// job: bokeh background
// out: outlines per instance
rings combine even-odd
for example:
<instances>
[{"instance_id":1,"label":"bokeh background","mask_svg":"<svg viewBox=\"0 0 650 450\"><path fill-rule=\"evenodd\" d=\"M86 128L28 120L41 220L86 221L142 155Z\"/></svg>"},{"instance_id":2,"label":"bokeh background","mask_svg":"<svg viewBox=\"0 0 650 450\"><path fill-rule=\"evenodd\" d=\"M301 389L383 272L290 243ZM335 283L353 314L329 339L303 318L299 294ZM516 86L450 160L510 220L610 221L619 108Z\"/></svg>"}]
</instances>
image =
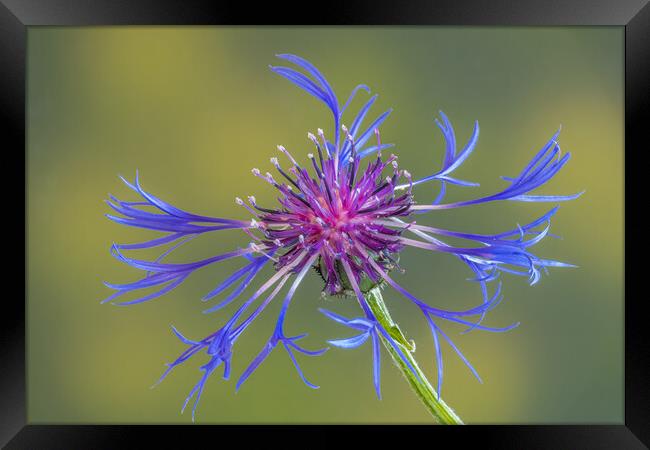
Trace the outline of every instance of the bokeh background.
<instances>
[{"instance_id":1,"label":"bokeh background","mask_svg":"<svg viewBox=\"0 0 650 450\"><path fill-rule=\"evenodd\" d=\"M395 110L382 129L383 141L396 143L401 165L417 177L432 173L441 163L444 142L432 119L442 108L454 123L460 145L469 137L474 119L480 120L481 132L477 149L456 175L482 183L480 188L451 188L448 200L468 199L503 187L500 175L515 175L561 124L561 146L573 159L540 193L561 194L587 190L581 199L562 205L551 229L563 239L547 239L535 248L538 255L575 263L580 269L553 270L532 288L520 277L504 276L505 300L484 322L499 327L519 320L522 326L503 335L476 331L460 336L461 327L444 326L485 380L480 385L448 346L444 347L445 365L444 399L469 423L623 423L623 27L529 28L405 27L311 28L137 27L65 28L31 27L28 34L28 333L28 414L30 423L188 423L191 414L180 415L181 403L201 374L202 354L180 367L155 389L148 389L184 347L169 331L172 323L191 338L200 338L221 326L236 306L204 316L200 298L238 265L232 261L201 270L170 294L148 303L125 308L98 303L112 292L101 281L128 282L142 275L109 256L111 242L137 242L155 234L113 224L104 217L108 192L127 199L136 198L117 178L118 173L132 178L138 168L145 188L173 204L200 214L244 218L233 198L254 194L262 204L274 201L273 191L249 173L252 166L267 170L280 142L303 158L311 149L305 132L321 127L331 131L331 117L323 105L267 69L276 53L291 52L312 60L328 78L342 100L357 83L367 83L379 96L374 114L392 106ZM206 386L196 421L207 423L429 423L430 418L384 354L381 402L376 399L372 385L370 346L354 350L333 349L318 358L300 357L305 374L322 388L313 391L302 384L283 350L275 351L238 393L216 373ZM407 272L398 279L426 301L445 307L469 306L481 301L478 286L465 280L471 273L454 258L409 248L401 257ZM312 274L299 290L287 320L288 333L310 332L304 344L312 349L350 332L316 312L319 305L351 316L356 310L353 300L320 300L320 279ZM505 202L436 213L418 221L470 232L496 232L533 219L554 205ZM433 344L423 317L403 299L388 293L387 300L405 332L418 343L417 359L435 380ZM279 308L275 305L237 342L233 375L238 376L269 337ZM248 243L243 233L229 231L195 240L170 261L194 260ZM438 186L424 184L415 192L421 203L435 198ZM352 107L358 109L366 97L362 93Z\"/></svg>"}]
</instances>

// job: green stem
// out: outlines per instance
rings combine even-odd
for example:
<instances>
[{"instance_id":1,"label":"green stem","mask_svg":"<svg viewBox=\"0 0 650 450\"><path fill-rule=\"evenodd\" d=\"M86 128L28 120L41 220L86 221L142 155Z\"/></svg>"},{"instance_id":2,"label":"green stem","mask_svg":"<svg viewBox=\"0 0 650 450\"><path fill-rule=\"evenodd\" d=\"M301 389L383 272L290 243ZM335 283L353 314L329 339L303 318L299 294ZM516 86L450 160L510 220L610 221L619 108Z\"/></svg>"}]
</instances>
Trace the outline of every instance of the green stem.
<instances>
[{"instance_id":1,"label":"green stem","mask_svg":"<svg viewBox=\"0 0 650 450\"><path fill-rule=\"evenodd\" d=\"M366 294L366 301L378 321L401 348L403 354L414 369L416 373L413 372L395 349L383 335L379 334L380 339L388 351L396 365L422 403L433 416L438 423L442 424L459 425L464 423L442 399L438 399L438 395L431 385L413 357L415 350L415 343L407 340L396 323L392 319L385 305L380 289L376 286Z\"/></svg>"}]
</instances>

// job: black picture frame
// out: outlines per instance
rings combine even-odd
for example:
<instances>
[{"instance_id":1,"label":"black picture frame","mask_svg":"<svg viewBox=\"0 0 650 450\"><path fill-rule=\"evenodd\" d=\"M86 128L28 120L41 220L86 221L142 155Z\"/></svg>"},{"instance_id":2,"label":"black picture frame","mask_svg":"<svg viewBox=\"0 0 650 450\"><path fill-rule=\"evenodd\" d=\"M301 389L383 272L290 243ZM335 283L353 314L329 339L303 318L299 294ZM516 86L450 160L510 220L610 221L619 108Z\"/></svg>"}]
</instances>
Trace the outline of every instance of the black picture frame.
<instances>
[{"instance_id":1,"label":"black picture frame","mask_svg":"<svg viewBox=\"0 0 650 450\"><path fill-rule=\"evenodd\" d=\"M27 27L47 25L63 26L126 25L211 25L236 24L257 25L266 23L311 25L457 25L512 26L613 25L625 27L625 150L632 155L648 153L644 119L650 109L650 6L647 0L490 0L436 1L412 0L401 2L335 1L293 5L223 1L120 0L0 0L0 111L3 130L5 174L23 174L26 189L25 161L26 51ZM83 448L146 448L156 446L188 446L193 439L222 444L225 433L237 439L259 436L265 439L284 438L283 442L310 445L309 440L317 436L321 442L339 446L338 431L362 432L365 446L370 438L381 439L389 433L408 437L407 446L421 438L426 445L439 445L441 438L457 447L479 445L483 448L514 449L624 449L647 448L650 444L650 334L643 312L645 297L630 294L644 279L638 275L642 266L630 262L643 240L643 226L640 219L645 205L640 188L642 164L632 164L637 155L625 160L625 419L622 425L488 426L445 427L412 426L408 429L380 426L349 427L293 426L235 426L33 425L26 421L25 306L15 296L5 295L1 311L0 348L0 443L10 449ZM5 223L12 223L18 235L26 236L28 221L24 199L25 223L21 225L18 216L20 196L15 193L18 183L13 182L4 189ZM15 253L5 258L16 260ZM29 276L25 265L25 280Z\"/></svg>"}]
</instances>

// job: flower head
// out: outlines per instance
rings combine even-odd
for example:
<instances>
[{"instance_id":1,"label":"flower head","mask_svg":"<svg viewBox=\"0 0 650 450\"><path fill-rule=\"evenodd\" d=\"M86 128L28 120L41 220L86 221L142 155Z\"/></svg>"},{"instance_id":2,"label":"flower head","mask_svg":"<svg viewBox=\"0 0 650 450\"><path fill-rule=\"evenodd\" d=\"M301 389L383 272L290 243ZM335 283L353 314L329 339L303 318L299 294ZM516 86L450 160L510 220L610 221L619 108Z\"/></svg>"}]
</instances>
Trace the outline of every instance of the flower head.
<instances>
[{"instance_id":1,"label":"flower head","mask_svg":"<svg viewBox=\"0 0 650 450\"><path fill-rule=\"evenodd\" d=\"M365 294L377 286L389 286L419 308L431 330L437 357L439 395L443 378L441 340L446 341L478 378L478 374L440 326L441 320L463 325L469 330L505 331L517 326L492 327L481 324L485 315L501 301L501 282L491 293L488 285L503 273L527 276L533 285L548 267L573 267L568 264L537 257L530 249L548 235L551 217L557 212L557 205L533 222L496 234L474 234L421 225L414 219L420 214L496 201L559 202L574 199L581 194L565 196L536 195L529 193L549 181L568 161L569 153L561 157L557 131L516 177L503 177L508 184L502 191L469 200L442 204L448 184L471 187L479 184L454 178L453 172L469 158L477 143L479 132L478 121L466 145L457 152L454 128L442 111L436 122L447 141L441 170L414 180L410 172L399 167L398 156L382 152L393 145L381 143L379 128L391 111L383 112L365 128L361 127L377 97L371 97L346 126L341 123L345 111L359 90L370 91L365 85L357 85L342 108L324 76L310 62L293 55L277 55L301 69L270 66L273 70L325 104L334 117L334 136L329 139L321 129L306 136L310 149L308 166L302 167L285 147L277 145L278 155L270 158L276 175L254 168L252 174L280 192L277 205L259 205L254 197L235 200L246 211L243 219L225 219L192 214L175 207L143 190L137 175L134 183L124 182L143 199L128 203L112 197L108 205L122 216L108 215L116 223L167 233L144 243L112 245L112 254L121 261L146 272L142 279L128 284L105 284L117 291L104 301L156 286L157 291L119 304L126 305L148 301L174 289L195 271L226 259L241 259L243 265L204 296L205 302L232 288L228 296L203 312L213 312L238 299L267 265L273 267L273 274L244 300L225 326L197 342L186 338L174 328L175 335L190 347L169 365L161 380L174 368L202 350L209 356L201 378L182 407L196 394L193 416L206 380L221 363L227 380L235 343L239 337L289 283L275 329L262 350L238 379L237 390L279 344L286 350L300 377L309 387L317 388L303 373L296 358L296 352L315 357L328 349L307 350L296 342L307 334L287 336L284 329L286 315L294 294L311 267L324 278L323 295L346 295L357 299L362 316L350 319L322 310L331 319L361 333L353 337L328 341L333 346L354 349L370 339L373 346L375 387L379 396L379 339L383 339L409 364L403 353L411 345L401 333L383 326L369 307ZM453 255L470 269L482 292L482 303L465 311L440 309L415 296L397 282L394 269L399 267L399 254L407 247ZM248 245L198 261L186 263L167 263L162 260L177 247L204 233L239 229L251 240ZM122 251L165 246L171 246L153 262L125 257ZM416 202L413 187L427 182L439 182L440 190L435 199ZM468 245L456 246L448 243L448 238L464 240Z\"/></svg>"}]
</instances>

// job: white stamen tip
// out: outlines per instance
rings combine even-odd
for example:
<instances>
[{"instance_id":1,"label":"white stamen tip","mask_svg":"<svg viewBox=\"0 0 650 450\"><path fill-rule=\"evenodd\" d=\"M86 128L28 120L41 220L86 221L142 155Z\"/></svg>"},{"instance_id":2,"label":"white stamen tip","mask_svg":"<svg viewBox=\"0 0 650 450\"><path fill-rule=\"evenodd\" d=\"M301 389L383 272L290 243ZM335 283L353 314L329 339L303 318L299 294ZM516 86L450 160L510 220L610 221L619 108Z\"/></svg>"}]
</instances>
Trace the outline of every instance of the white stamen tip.
<instances>
[{"instance_id":1,"label":"white stamen tip","mask_svg":"<svg viewBox=\"0 0 650 450\"><path fill-rule=\"evenodd\" d=\"M281 247L282 247L282 242L278 239L276 239L273 241L276 246Z\"/></svg>"},{"instance_id":2,"label":"white stamen tip","mask_svg":"<svg viewBox=\"0 0 650 450\"><path fill-rule=\"evenodd\" d=\"M270 161L273 165L277 167L278 165L279 167L279 163L278 158L274 157L272 157L271 156Z\"/></svg>"},{"instance_id":3,"label":"white stamen tip","mask_svg":"<svg viewBox=\"0 0 650 450\"><path fill-rule=\"evenodd\" d=\"M404 170L403 173L406 178L411 178L411 176L410 172L409 172L406 170Z\"/></svg>"},{"instance_id":4,"label":"white stamen tip","mask_svg":"<svg viewBox=\"0 0 650 450\"><path fill-rule=\"evenodd\" d=\"M391 183L392 180L390 176L388 176L387 175L386 180L387 183Z\"/></svg>"},{"instance_id":5,"label":"white stamen tip","mask_svg":"<svg viewBox=\"0 0 650 450\"><path fill-rule=\"evenodd\" d=\"M308 132L307 135L309 139L313 141L317 139L316 138L314 134L310 132Z\"/></svg>"},{"instance_id":6,"label":"white stamen tip","mask_svg":"<svg viewBox=\"0 0 650 450\"><path fill-rule=\"evenodd\" d=\"M354 162L354 158L353 157L349 157L348 160L349 163L353 163Z\"/></svg>"},{"instance_id":7,"label":"white stamen tip","mask_svg":"<svg viewBox=\"0 0 650 450\"><path fill-rule=\"evenodd\" d=\"M391 163L393 167L393 168L397 169L398 167L398 163L396 161L392 161L392 163Z\"/></svg>"},{"instance_id":8,"label":"white stamen tip","mask_svg":"<svg viewBox=\"0 0 650 450\"><path fill-rule=\"evenodd\" d=\"M250 226L254 228L258 228L259 224L255 219L251 219Z\"/></svg>"},{"instance_id":9,"label":"white stamen tip","mask_svg":"<svg viewBox=\"0 0 650 450\"><path fill-rule=\"evenodd\" d=\"M255 204L256 200L257 199L253 196L248 196L248 199L251 204Z\"/></svg>"},{"instance_id":10,"label":"white stamen tip","mask_svg":"<svg viewBox=\"0 0 650 450\"><path fill-rule=\"evenodd\" d=\"M237 197L236 196L235 201L238 205L243 205L243 200L241 198Z\"/></svg>"},{"instance_id":11,"label":"white stamen tip","mask_svg":"<svg viewBox=\"0 0 650 450\"><path fill-rule=\"evenodd\" d=\"M320 136L324 135L324 131L320 128L318 128L317 132Z\"/></svg>"},{"instance_id":12,"label":"white stamen tip","mask_svg":"<svg viewBox=\"0 0 650 450\"><path fill-rule=\"evenodd\" d=\"M281 145L277 145L277 149L282 152L286 151L285 147Z\"/></svg>"},{"instance_id":13,"label":"white stamen tip","mask_svg":"<svg viewBox=\"0 0 650 450\"><path fill-rule=\"evenodd\" d=\"M300 243L303 244L304 244L305 240L304 235L300 235L299 238Z\"/></svg>"},{"instance_id":14,"label":"white stamen tip","mask_svg":"<svg viewBox=\"0 0 650 450\"><path fill-rule=\"evenodd\" d=\"M260 174L260 170L256 168L254 168L250 171L255 175L256 175L256 176Z\"/></svg>"},{"instance_id":15,"label":"white stamen tip","mask_svg":"<svg viewBox=\"0 0 650 450\"><path fill-rule=\"evenodd\" d=\"M348 128L343 124L341 126L342 130L346 133L348 132Z\"/></svg>"}]
</instances>

